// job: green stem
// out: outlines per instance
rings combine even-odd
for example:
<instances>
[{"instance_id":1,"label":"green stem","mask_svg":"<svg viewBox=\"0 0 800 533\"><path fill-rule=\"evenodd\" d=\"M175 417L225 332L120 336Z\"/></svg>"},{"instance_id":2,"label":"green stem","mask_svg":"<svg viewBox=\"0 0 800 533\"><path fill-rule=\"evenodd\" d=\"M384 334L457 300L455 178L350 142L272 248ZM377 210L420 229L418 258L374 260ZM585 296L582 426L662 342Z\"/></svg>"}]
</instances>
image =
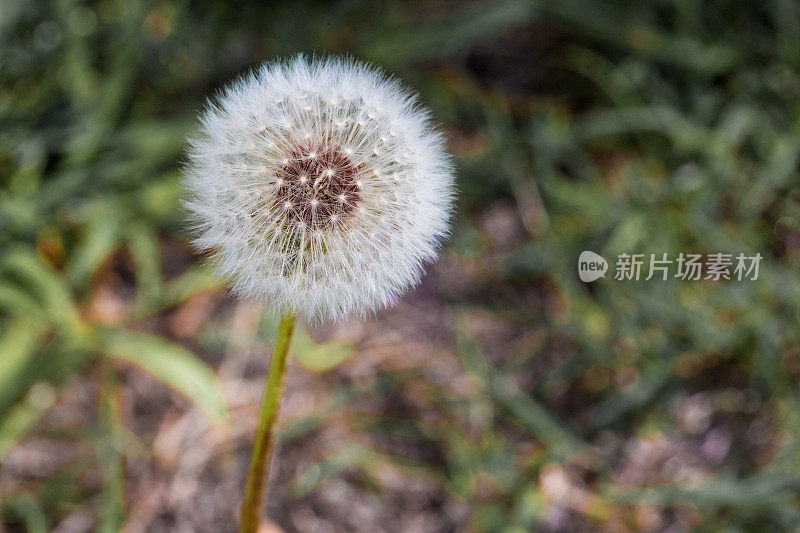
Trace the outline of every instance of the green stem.
<instances>
[{"instance_id":1,"label":"green stem","mask_svg":"<svg viewBox=\"0 0 800 533\"><path fill-rule=\"evenodd\" d=\"M262 502L266 492L266 485L274 443L274 427L277 419L288 366L288 350L296 318L292 315L287 314L282 316L264 391L259 416L248 472L243 504L242 502L240 533L256 533L259 524Z\"/></svg>"}]
</instances>

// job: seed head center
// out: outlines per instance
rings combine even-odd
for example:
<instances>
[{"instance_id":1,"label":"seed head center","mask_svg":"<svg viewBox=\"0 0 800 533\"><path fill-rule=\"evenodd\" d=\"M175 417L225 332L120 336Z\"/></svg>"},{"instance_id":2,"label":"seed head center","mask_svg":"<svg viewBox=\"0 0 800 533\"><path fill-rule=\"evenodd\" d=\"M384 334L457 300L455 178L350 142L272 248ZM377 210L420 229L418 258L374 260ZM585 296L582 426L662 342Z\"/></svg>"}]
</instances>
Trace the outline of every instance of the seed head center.
<instances>
[{"instance_id":1,"label":"seed head center","mask_svg":"<svg viewBox=\"0 0 800 533\"><path fill-rule=\"evenodd\" d=\"M275 176L273 197L274 205L280 210L285 221L294 224L297 228L319 230L335 227L348 218L356 209L362 195L359 177L360 172L346 152L331 144L319 144L302 147L297 147L288 157L284 158Z\"/></svg>"}]
</instances>

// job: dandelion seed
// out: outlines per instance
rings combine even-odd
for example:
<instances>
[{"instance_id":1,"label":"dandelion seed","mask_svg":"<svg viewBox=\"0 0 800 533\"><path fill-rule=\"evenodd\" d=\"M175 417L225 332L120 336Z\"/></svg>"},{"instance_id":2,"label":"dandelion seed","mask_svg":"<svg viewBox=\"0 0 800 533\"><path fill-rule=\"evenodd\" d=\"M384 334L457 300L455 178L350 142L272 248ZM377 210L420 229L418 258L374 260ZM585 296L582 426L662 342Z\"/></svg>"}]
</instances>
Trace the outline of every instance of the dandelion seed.
<instances>
[{"instance_id":1,"label":"dandelion seed","mask_svg":"<svg viewBox=\"0 0 800 533\"><path fill-rule=\"evenodd\" d=\"M268 63L228 87L203 113L201 133L192 140L184 180L186 199L196 233L194 245L210 252L218 272L229 279L237 295L264 300L271 309L315 322L364 314L387 305L420 280L425 264L435 259L439 243L447 233L453 195L453 170L440 133L433 128L428 114L402 86L371 67L353 61L333 59L310 61L301 57L287 62ZM245 172L232 169L249 169L256 160L261 172ZM228 214L235 215L222 227L217 221ZM236 143L237 151L225 151L227 143Z\"/></svg>"}]
</instances>

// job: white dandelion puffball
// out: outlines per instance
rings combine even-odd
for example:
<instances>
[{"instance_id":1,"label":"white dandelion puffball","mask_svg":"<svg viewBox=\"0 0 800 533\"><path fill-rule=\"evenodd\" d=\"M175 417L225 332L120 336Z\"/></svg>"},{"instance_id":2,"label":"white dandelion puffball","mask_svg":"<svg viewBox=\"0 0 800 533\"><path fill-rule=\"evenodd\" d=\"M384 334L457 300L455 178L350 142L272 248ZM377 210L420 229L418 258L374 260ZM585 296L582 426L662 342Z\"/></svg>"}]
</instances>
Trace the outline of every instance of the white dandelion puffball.
<instances>
[{"instance_id":1,"label":"white dandelion puffball","mask_svg":"<svg viewBox=\"0 0 800 533\"><path fill-rule=\"evenodd\" d=\"M234 292L243 297L264 299L274 311L295 314L311 321L334 320L353 314L361 315L389 304L420 279L425 264L434 260L441 240L447 233L453 198L453 169L441 135L434 130L427 111L420 108L414 96L376 69L354 61L338 59L310 60L300 57L287 62L268 63L227 87L203 114L200 134L192 140L184 173L185 199L196 232L195 245L209 253L217 271L231 281Z\"/></svg>"}]
</instances>

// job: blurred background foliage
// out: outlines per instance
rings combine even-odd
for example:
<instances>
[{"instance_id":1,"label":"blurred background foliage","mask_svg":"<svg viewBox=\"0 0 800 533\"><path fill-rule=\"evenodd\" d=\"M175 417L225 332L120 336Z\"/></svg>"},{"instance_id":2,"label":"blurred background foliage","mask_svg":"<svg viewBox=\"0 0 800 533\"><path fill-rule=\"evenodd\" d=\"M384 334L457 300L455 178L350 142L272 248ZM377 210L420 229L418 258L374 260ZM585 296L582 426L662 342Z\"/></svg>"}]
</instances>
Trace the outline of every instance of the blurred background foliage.
<instances>
[{"instance_id":1,"label":"blurred background foliage","mask_svg":"<svg viewBox=\"0 0 800 533\"><path fill-rule=\"evenodd\" d=\"M413 87L442 123L458 166L459 206L452 239L430 276L399 313L423 306L446 331L446 354L459 360L458 374L437 378L435 363L381 368L366 379L352 379L344 368L369 352L369 342L336 337L322 344L302 331L292 352L305 371L323 376L327 394L312 413L292 418L281 427L284 450L336 420L347 428L345 443L329 453L303 458L289 483L274 483L270 515L286 531L304 530L290 512L335 478L355 476L364 493L387 494L380 475L387 466L435 485L461 512L442 505L437 522L384 524L385 531L786 531L800 528L800 341L800 4L792 0L758 2L541 0L367 2L280 1L6 0L0 3L0 462L41 439L84 446L65 466L32 476L20 474L9 460L0 470L0 530L61 531L76 509L89 510L88 528L114 532L130 521L127 473L132 456L149 458L148 429L124 403L137 401L127 386L141 370L183 396L220 428L232 424L219 373L221 352L243 350L223 321L211 321L184 338L164 324L184 303L219 291L217 282L185 245L178 184L183 151L205 97L259 62L298 53L347 53L383 66ZM757 282L577 280L576 257L588 248L611 260L621 253L761 253L764 258ZM60 425L55 414L76 383L91 382L93 415ZM257 334L266 347L275 319L261 316ZM383 407L362 412L349 407L362 399L383 398ZM380 317L372 331L391 331L393 322ZM194 525L196 530L223 531L233 518L221 525ZM361 530L323 516L334 529ZM172 530L153 521L148 531ZM374 505L395 505L380 496Z\"/></svg>"}]
</instances>

